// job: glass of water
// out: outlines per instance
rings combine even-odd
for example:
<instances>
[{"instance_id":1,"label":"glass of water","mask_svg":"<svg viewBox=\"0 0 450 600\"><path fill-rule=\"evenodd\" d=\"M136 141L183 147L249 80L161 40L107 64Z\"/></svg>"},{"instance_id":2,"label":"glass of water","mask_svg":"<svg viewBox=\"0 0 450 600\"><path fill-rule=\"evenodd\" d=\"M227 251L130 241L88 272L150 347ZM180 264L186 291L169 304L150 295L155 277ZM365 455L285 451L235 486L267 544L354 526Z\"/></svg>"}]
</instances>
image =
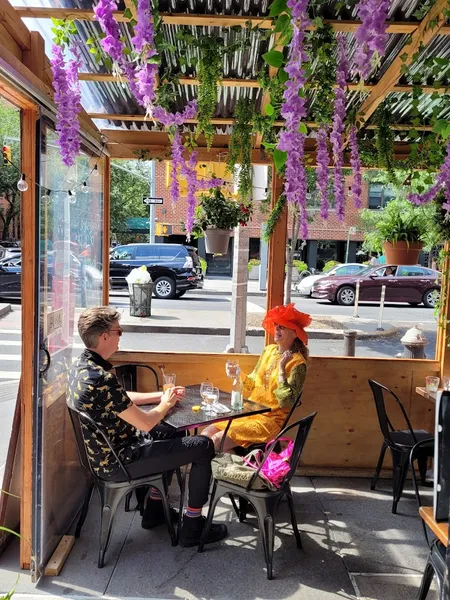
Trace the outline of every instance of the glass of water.
<instances>
[{"instance_id":1,"label":"glass of water","mask_svg":"<svg viewBox=\"0 0 450 600\"><path fill-rule=\"evenodd\" d=\"M202 405L206 405L206 396L208 392L212 391L213 387L214 387L212 383L213 382L207 381L200 383L200 395L202 399L203 400Z\"/></svg>"},{"instance_id":2,"label":"glass of water","mask_svg":"<svg viewBox=\"0 0 450 600\"><path fill-rule=\"evenodd\" d=\"M204 405L204 409L206 413L215 414L214 405L219 401L219 389L215 387L211 387L205 391Z\"/></svg>"}]
</instances>

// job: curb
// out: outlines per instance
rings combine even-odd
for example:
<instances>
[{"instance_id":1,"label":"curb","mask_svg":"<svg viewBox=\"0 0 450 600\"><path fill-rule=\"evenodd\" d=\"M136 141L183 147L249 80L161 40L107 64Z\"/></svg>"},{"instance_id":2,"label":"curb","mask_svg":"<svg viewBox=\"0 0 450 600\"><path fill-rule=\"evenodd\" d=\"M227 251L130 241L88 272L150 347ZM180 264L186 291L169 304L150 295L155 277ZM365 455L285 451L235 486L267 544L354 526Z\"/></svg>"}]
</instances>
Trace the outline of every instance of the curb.
<instances>
[{"instance_id":1,"label":"curb","mask_svg":"<svg viewBox=\"0 0 450 600\"><path fill-rule=\"evenodd\" d=\"M0 304L0 318L7 315L8 313L12 311L12 309L11 304Z\"/></svg>"},{"instance_id":2,"label":"curb","mask_svg":"<svg viewBox=\"0 0 450 600\"><path fill-rule=\"evenodd\" d=\"M223 327L196 327L188 326L184 327L176 326L163 326L150 324L126 323L121 322L121 326L124 332L142 333L179 334L183 334L190 335L195 334L225 336L230 335L230 329ZM309 329L307 332L310 339L338 339L342 341L344 330L330 329L331 330L321 329ZM373 339L381 337L391 337L397 333L397 328L392 326L391 330L376 332L359 332L357 336L357 340L368 339ZM247 329L247 336L258 337L262 337L266 334L262 328L251 328Z\"/></svg>"}]
</instances>

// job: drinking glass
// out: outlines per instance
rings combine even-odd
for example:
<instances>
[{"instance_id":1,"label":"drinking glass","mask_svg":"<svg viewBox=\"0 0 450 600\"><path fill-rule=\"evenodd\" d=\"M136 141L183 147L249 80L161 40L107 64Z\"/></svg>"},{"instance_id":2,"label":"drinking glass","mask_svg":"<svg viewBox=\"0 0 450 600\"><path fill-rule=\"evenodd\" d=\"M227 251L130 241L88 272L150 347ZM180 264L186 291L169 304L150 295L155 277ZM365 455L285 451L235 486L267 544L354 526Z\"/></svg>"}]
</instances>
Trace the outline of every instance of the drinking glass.
<instances>
[{"instance_id":1,"label":"drinking glass","mask_svg":"<svg viewBox=\"0 0 450 600\"><path fill-rule=\"evenodd\" d=\"M165 391L170 388L174 387L176 382L176 374L172 373L164 373L163 376L163 391Z\"/></svg>"},{"instance_id":2,"label":"drinking glass","mask_svg":"<svg viewBox=\"0 0 450 600\"><path fill-rule=\"evenodd\" d=\"M206 395L207 393L212 390L213 386L212 382L208 381L207 381L200 383L200 397L201 395L203 401L202 404L206 406L206 399L205 401Z\"/></svg>"},{"instance_id":3,"label":"drinking glass","mask_svg":"<svg viewBox=\"0 0 450 600\"><path fill-rule=\"evenodd\" d=\"M231 360L227 360L226 365L226 374L229 378L233 379L240 374L240 367L238 362L236 361Z\"/></svg>"},{"instance_id":4,"label":"drinking glass","mask_svg":"<svg viewBox=\"0 0 450 600\"><path fill-rule=\"evenodd\" d=\"M439 386L440 378L435 376L426 376L426 390L430 392L437 392L439 388Z\"/></svg>"},{"instance_id":5,"label":"drinking glass","mask_svg":"<svg viewBox=\"0 0 450 600\"><path fill-rule=\"evenodd\" d=\"M443 379L443 387L445 391L450 391L450 377L448 376L444 376Z\"/></svg>"},{"instance_id":6,"label":"drinking glass","mask_svg":"<svg viewBox=\"0 0 450 600\"><path fill-rule=\"evenodd\" d=\"M206 413L215 413L214 408L214 404L218 403L219 397L219 389L215 387L210 387L205 393L205 401L204 399L205 404L204 409Z\"/></svg>"}]
</instances>

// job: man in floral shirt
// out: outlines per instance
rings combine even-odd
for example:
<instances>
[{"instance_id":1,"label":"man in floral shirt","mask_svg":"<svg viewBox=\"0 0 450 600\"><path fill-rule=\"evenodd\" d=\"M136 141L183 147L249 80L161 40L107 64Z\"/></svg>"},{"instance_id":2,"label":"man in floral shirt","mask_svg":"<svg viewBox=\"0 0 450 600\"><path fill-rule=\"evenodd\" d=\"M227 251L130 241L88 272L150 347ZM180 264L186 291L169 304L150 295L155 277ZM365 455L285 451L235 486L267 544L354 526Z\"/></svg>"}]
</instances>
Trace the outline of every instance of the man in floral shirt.
<instances>
[{"instance_id":1,"label":"man in floral shirt","mask_svg":"<svg viewBox=\"0 0 450 600\"><path fill-rule=\"evenodd\" d=\"M122 330L119 324L120 315L112 306L86 309L79 317L78 330L86 348L70 369L68 404L76 410L86 412L109 439L114 450L126 465L131 477L135 478L170 470L192 463L189 481L189 498L180 535L180 545L188 547L199 544L205 521L202 515L202 506L207 502L214 446L206 436L179 437L174 429L160 424L165 415L184 396L184 388L178 387L171 388L165 392L142 393L125 391L114 374L110 372L112 366L108 359L118 348ZM83 425L82 430L88 456L94 471L100 478L115 481L124 481L125 477L111 451L87 426ZM152 490L143 518L143 528L150 528L165 522L162 504L158 493ZM218 541L228 535L225 525L213 525L208 536L208 542ZM138 405L155 404L154 408L148 412L143 411ZM172 509L172 519L177 519L176 510Z\"/></svg>"}]
</instances>

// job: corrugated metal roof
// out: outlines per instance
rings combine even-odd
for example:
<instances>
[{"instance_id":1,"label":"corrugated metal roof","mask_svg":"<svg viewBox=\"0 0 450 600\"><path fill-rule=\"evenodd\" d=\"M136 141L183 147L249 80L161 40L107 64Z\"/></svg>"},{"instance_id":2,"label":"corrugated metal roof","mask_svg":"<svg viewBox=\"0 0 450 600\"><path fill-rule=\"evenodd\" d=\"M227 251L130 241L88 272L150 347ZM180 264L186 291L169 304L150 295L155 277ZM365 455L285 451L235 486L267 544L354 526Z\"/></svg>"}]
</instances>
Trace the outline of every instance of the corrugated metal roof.
<instances>
[{"instance_id":1,"label":"corrugated metal roof","mask_svg":"<svg viewBox=\"0 0 450 600\"><path fill-rule=\"evenodd\" d=\"M232 15L262 18L268 15L269 0L159 0L160 12L183 14L216 15ZM137 104L125 82L101 82L83 81L82 85L83 105L87 112L123 114L143 114L143 109ZM250 35L250 48L225 55L223 62L223 79L256 79L263 64L262 54L268 51L273 41L268 40L264 32L255 30ZM181 26L164 24L162 29L165 37L175 49L163 51L160 72L161 76L169 70L184 77L195 77L195 69L179 62L181 57L198 56L198 50L193 47L188 48L176 38ZM215 118L233 118L237 100L242 96L251 98L256 109L260 109L263 92L260 88L219 87ZM450 59L450 36L437 36L420 55L418 62L412 67L408 76L404 76L400 83L411 84L411 76L419 71L424 73L424 61L430 56ZM408 35L392 34L388 38L385 54L378 69L373 69L366 83L375 84L384 74L407 41ZM422 0L391 0L389 14L389 20L414 22L418 20L413 13L423 4ZM73 8L92 8L92 3L87 0L12 0L15 6L47 6ZM403 124L408 122L412 104L411 94L391 94L393 120ZM243 34L233 29L218 27L190 27L182 27L197 37L215 34L224 38L227 45L236 41ZM102 121L96 122L100 127L136 130L154 130L155 126L152 121ZM311 14L325 18L336 18L338 0L331 0L325 3L321 0L311 0ZM197 85L177 85L173 110L182 110L188 101L196 97ZM104 65L96 63L86 44L81 43L83 70L92 73L106 73ZM50 54L51 42L51 21L26 19L27 25L32 29L38 29L45 36L47 53ZM80 39L84 43L88 37L97 37L101 29L96 22L76 21ZM429 93L420 99L419 107L425 123L437 102ZM430 69L425 69L423 84L432 85L435 80L447 83L450 69L442 70L436 78ZM367 97L367 93L347 92L347 108L358 108ZM355 40L353 33L345 33L353 81L355 83L353 59ZM356 19L356 7L341 9L340 18L347 20ZM130 43L131 29L126 23L120 23L122 36ZM307 101L310 120L314 104L314 90ZM216 128L217 133L230 134L231 128L225 125ZM444 118L450 118L450 107L443 107L440 116ZM120 2L119 9L124 9L124 3ZM187 126L191 131L194 126Z\"/></svg>"}]
</instances>

